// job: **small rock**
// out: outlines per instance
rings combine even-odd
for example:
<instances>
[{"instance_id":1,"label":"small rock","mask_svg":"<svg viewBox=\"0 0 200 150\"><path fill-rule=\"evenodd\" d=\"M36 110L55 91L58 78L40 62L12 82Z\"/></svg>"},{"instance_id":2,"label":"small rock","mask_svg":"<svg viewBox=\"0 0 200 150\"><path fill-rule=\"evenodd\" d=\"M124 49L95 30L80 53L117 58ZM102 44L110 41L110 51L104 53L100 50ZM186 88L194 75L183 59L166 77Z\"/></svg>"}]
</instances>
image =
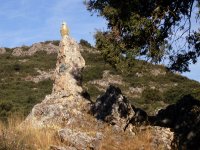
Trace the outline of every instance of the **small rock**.
<instances>
[{"instance_id":1,"label":"small rock","mask_svg":"<svg viewBox=\"0 0 200 150\"><path fill-rule=\"evenodd\" d=\"M100 138L98 134L98 137L93 137L88 135L87 133L73 130L65 128L65 129L60 130L58 133L59 136L62 142L70 143L71 144L75 147L79 149L84 149L91 148L95 149L95 150L99 148L98 145L99 145L98 142L99 142L101 137Z\"/></svg>"}]
</instances>

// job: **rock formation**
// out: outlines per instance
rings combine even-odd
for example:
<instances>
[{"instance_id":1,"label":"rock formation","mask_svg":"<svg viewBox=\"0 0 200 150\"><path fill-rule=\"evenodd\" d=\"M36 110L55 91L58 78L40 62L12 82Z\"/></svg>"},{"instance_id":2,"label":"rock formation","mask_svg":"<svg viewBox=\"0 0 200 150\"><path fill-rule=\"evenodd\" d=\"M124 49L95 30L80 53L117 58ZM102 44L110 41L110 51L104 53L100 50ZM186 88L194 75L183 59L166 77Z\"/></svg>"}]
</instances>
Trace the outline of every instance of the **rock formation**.
<instances>
[{"instance_id":1,"label":"rock formation","mask_svg":"<svg viewBox=\"0 0 200 150\"><path fill-rule=\"evenodd\" d=\"M42 51L48 53L46 54L58 53L59 47L55 45L50 42L51 43L46 44L42 43L36 43L29 47L25 46L21 47L17 47L13 49L12 54L12 55L17 57L26 56L31 56L38 52ZM25 49L27 50L24 50Z\"/></svg>"},{"instance_id":2,"label":"rock formation","mask_svg":"<svg viewBox=\"0 0 200 150\"><path fill-rule=\"evenodd\" d=\"M175 132L174 146L178 149L199 149L200 133L200 101L195 99L190 95L186 95L188 96L185 96L175 104L171 105L170 105L165 109L160 110L153 120L153 124L155 125L172 128L171 129Z\"/></svg>"},{"instance_id":3,"label":"rock formation","mask_svg":"<svg viewBox=\"0 0 200 150\"><path fill-rule=\"evenodd\" d=\"M85 65L85 62L80 53L78 45L73 39L68 36L65 36L60 43L60 48L57 61L56 68L54 75L55 82L53 86L52 95L47 95L45 99L41 103L36 105L32 110L29 116L27 117L26 122L31 122L32 126L38 127L51 126L60 125L67 120L67 123L70 124L70 121L75 120L76 117L80 119L83 115L82 110L89 105L89 102L83 99L82 95L81 97L82 87L80 86L81 78L80 73Z\"/></svg>"},{"instance_id":4,"label":"rock formation","mask_svg":"<svg viewBox=\"0 0 200 150\"><path fill-rule=\"evenodd\" d=\"M44 128L48 127L57 131L57 137L64 143L69 143L63 147L50 145L51 150L65 150L69 149L80 150L92 149L96 150L100 149L102 139L106 140L107 128L111 130L107 130L112 133L112 138L117 140L116 144L126 140L126 136L122 137L124 133L128 132L128 136L134 140L134 131L130 128L134 128L136 123L148 122L148 115L143 111L131 105L122 94L120 89L113 86L110 86L102 96L98 97L97 101L93 104L82 96L83 94L83 90L81 86L81 72L85 65L85 61L81 55L78 44L71 38L67 35L64 35L61 41L57 59L56 68L53 76L54 82L52 93L46 96L42 102L34 106L31 112L21 126L23 128L24 125L30 125L35 128ZM155 133L154 141L152 146L159 145L164 142L164 149L170 149L171 140L167 140L160 138L157 132L162 130L168 132L161 135L165 137L173 135L163 128L151 128L152 133ZM89 111L93 113L97 120L93 116L89 114ZM144 127L146 131L149 127Z\"/></svg>"},{"instance_id":5,"label":"rock formation","mask_svg":"<svg viewBox=\"0 0 200 150\"><path fill-rule=\"evenodd\" d=\"M44 128L48 127L56 130L59 138L64 142L66 142L73 146L73 149L88 149L86 148L98 149L98 144L101 139L102 135L97 129L98 123L96 123L95 119L91 117L88 113L90 109L90 102L82 97L82 92L83 90L81 86L81 72L85 65L85 62L83 58L80 53L79 45L71 38L67 35L62 38L60 43L60 47L57 59L56 68L53 76L54 80L53 90L51 94L46 96L44 100L39 104L35 105L31 112L21 126L23 129L23 126L28 124L35 128ZM53 149L59 150L59 147L55 146L51 146L52 150ZM90 132L96 133L91 135ZM62 149L66 150L66 147Z\"/></svg>"},{"instance_id":6,"label":"rock formation","mask_svg":"<svg viewBox=\"0 0 200 150\"><path fill-rule=\"evenodd\" d=\"M4 48L0 48L0 55L5 54L6 53L6 49Z\"/></svg>"},{"instance_id":7,"label":"rock formation","mask_svg":"<svg viewBox=\"0 0 200 150\"><path fill-rule=\"evenodd\" d=\"M58 55L55 73L54 78L55 76L55 82L53 86L53 91L54 93L59 92L65 93L67 95L76 95L81 93L82 91L82 89L80 85L81 83L81 72L85 65L85 62L79 50L79 45L73 40L68 36L64 36L64 37L60 44L60 49Z\"/></svg>"},{"instance_id":8,"label":"rock formation","mask_svg":"<svg viewBox=\"0 0 200 150\"><path fill-rule=\"evenodd\" d=\"M95 103L92 108L92 111L94 115L96 118L107 122L113 125L115 125L121 128L122 129L124 129L131 119L134 117L135 113L132 108L132 106L128 103L127 99L123 96L120 89L113 86L110 86L103 95L99 97Z\"/></svg>"}]
</instances>

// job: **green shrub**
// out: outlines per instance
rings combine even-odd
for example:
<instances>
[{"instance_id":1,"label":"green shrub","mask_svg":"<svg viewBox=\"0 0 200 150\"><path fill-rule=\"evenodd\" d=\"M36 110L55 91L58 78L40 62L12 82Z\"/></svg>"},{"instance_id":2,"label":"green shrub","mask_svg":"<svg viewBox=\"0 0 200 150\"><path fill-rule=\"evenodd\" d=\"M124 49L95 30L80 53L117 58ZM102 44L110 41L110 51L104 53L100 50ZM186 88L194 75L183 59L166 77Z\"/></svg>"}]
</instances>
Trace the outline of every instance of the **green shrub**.
<instances>
[{"instance_id":1,"label":"green shrub","mask_svg":"<svg viewBox=\"0 0 200 150\"><path fill-rule=\"evenodd\" d=\"M1 102L0 103L0 109L1 111L4 110L8 112L8 111L12 111L11 110L13 106L14 105L10 102L7 102L3 101Z\"/></svg>"},{"instance_id":2,"label":"green shrub","mask_svg":"<svg viewBox=\"0 0 200 150\"><path fill-rule=\"evenodd\" d=\"M14 64L13 68L14 68L15 71L20 71L20 67L21 68L19 64Z\"/></svg>"},{"instance_id":3,"label":"green shrub","mask_svg":"<svg viewBox=\"0 0 200 150\"><path fill-rule=\"evenodd\" d=\"M90 48L92 48L92 45L87 41L83 39L81 39L79 43L80 45Z\"/></svg>"},{"instance_id":4,"label":"green shrub","mask_svg":"<svg viewBox=\"0 0 200 150\"><path fill-rule=\"evenodd\" d=\"M200 100L200 90L194 87L187 87L190 85L188 84L184 85L182 85L174 87L172 87L166 91L164 93L164 102L169 103L167 104L172 104L177 102L178 100L182 99L185 95L189 95L189 94L193 96L196 99Z\"/></svg>"},{"instance_id":5,"label":"green shrub","mask_svg":"<svg viewBox=\"0 0 200 150\"><path fill-rule=\"evenodd\" d=\"M87 87L85 89L88 93L89 94L92 101L96 101L97 97L103 93L103 92L100 91L95 85L90 84L86 85Z\"/></svg>"},{"instance_id":6,"label":"green shrub","mask_svg":"<svg viewBox=\"0 0 200 150\"><path fill-rule=\"evenodd\" d=\"M162 101L163 99L162 93L158 90L157 89L145 88L142 93L141 99L142 98L146 103L150 103L158 101Z\"/></svg>"}]
</instances>

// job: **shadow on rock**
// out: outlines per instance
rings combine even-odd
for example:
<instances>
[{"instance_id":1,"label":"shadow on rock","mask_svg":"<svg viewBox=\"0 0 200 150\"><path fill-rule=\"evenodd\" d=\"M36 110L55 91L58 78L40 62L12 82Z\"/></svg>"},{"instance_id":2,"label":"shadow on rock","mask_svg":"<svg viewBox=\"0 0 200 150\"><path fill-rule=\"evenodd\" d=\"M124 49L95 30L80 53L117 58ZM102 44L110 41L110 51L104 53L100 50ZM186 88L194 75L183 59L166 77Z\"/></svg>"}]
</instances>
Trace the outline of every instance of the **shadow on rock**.
<instances>
[{"instance_id":1,"label":"shadow on rock","mask_svg":"<svg viewBox=\"0 0 200 150\"><path fill-rule=\"evenodd\" d=\"M191 149L189 150L196 149L200 149L199 143L200 139L200 101L199 101L195 99L190 95L186 95L188 96L185 96L175 104L171 105L170 105L165 109L160 110L156 116L151 120L153 125L157 125L159 126L172 128L174 130L175 136L173 144L174 148L181 149Z\"/></svg>"},{"instance_id":2,"label":"shadow on rock","mask_svg":"<svg viewBox=\"0 0 200 150\"><path fill-rule=\"evenodd\" d=\"M119 88L114 86L110 85L104 94L98 98L92 107L92 112L95 117L99 120L101 120L113 125L117 126L124 130L130 125L134 125L143 124L147 122L148 120L148 116L146 112L139 108L135 108L134 106L130 104Z\"/></svg>"},{"instance_id":3,"label":"shadow on rock","mask_svg":"<svg viewBox=\"0 0 200 150\"><path fill-rule=\"evenodd\" d=\"M174 132L174 138L171 144L172 148L177 149L187 149L194 150L200 149L199 143L200 139L200 101L196 100L190 94L184 97L175 104L170 105L166 108L159 111L156 116L148 116L146 112L140 108L136 108L128 102L125 96L123 96L119 88L113 86L109 86L106 92L101 96L97 100L92 106L92 112L94 116L98 119L106 122L112 125L114 125L124 130L126 130L128 127L138 125L136 126L147 125L165 127L166 129L169 128Z\"/></svg>"},{"instance_id":4,"label":"shadow on rock","mask_svg":"<svg viewBox=\"0 0 200 150\"><path fill-rule=\"evenodd\" d=\"M135 114L133 110L131 105L129 104L127 100L122 94L120 89L116 87L112 86L109 86L105 93L97 99L95 103L92 107L92 112L94 115L98 120L102 120L109 123L113 125L116 125L122 128L124 128L131 119Z\"/></svg>"}]
</instances>

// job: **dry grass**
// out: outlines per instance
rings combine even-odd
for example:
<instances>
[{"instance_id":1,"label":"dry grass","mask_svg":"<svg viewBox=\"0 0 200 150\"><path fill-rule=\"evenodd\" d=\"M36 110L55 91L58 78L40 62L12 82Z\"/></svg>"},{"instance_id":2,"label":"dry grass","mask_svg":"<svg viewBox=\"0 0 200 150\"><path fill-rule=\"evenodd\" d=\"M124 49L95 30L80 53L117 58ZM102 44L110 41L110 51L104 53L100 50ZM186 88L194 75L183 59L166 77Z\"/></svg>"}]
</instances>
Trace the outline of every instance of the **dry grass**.
<instances>
[{"instance_id":1,"label":"dry grass","mask_svg":"<svg viewBox=\"0 0 200 150\"><path fill-rule=\"evenodd\" d=\"M49 150L51 145L55 145L63 147L68 146L70 146L70 143L61 143L60 139L57 135L57 130L51 128L35 129L30 126L26 126L26 127L19 126L23 120L23 118L19 117L11 117L6 124L1 122L0 123L0 150ZM101 131L103 134L103 138L100 144L99 150L151 150L155 149L155 145L152 144L153 138L152 130L148 129L140 131L135 131L136 135L131 135L130 133L126 132L118 132L111 127L112 126L106 125ZM95 125L93 130L90 125L90 129L85 127L86 126L80 127L80 123L78 126L77 124L78 129L89 134L94 132L94 134L96 129ZM164 149L159 146L158 144L156 149Z\"/></svg>"},{"instance_id":2,"label":"dry grass","mask_svg":"<svg viewBox=\"0 0 200 150\"><path fill-rule=\"evenodd\" d=\"M7 123L4 123L0 122L0 150L48 150L51 145L61 145L59 138L56 138L56 131L53 129L47 128L49 129L35 129L30 126L23 127L19 127L23 119L20 117L12 117L10 118L9 118Z\"/></svg>"},{"instance_id":3,"label":"dry grass","mask_svg":"<svg viewBox=\"0 0 200 150\"><path fill-rule=\"evenodd\" d=\"M153 148L152 142L153 138L151 130L147 129L148 130L138 132L135 136L127 133L120 133L118 134L114 133L114 131L110 129L107 129L106 133L106 137L103 139L101 147L101 150L152 150L156 148L154 146Z\"/></svg>"}]
</instances>

